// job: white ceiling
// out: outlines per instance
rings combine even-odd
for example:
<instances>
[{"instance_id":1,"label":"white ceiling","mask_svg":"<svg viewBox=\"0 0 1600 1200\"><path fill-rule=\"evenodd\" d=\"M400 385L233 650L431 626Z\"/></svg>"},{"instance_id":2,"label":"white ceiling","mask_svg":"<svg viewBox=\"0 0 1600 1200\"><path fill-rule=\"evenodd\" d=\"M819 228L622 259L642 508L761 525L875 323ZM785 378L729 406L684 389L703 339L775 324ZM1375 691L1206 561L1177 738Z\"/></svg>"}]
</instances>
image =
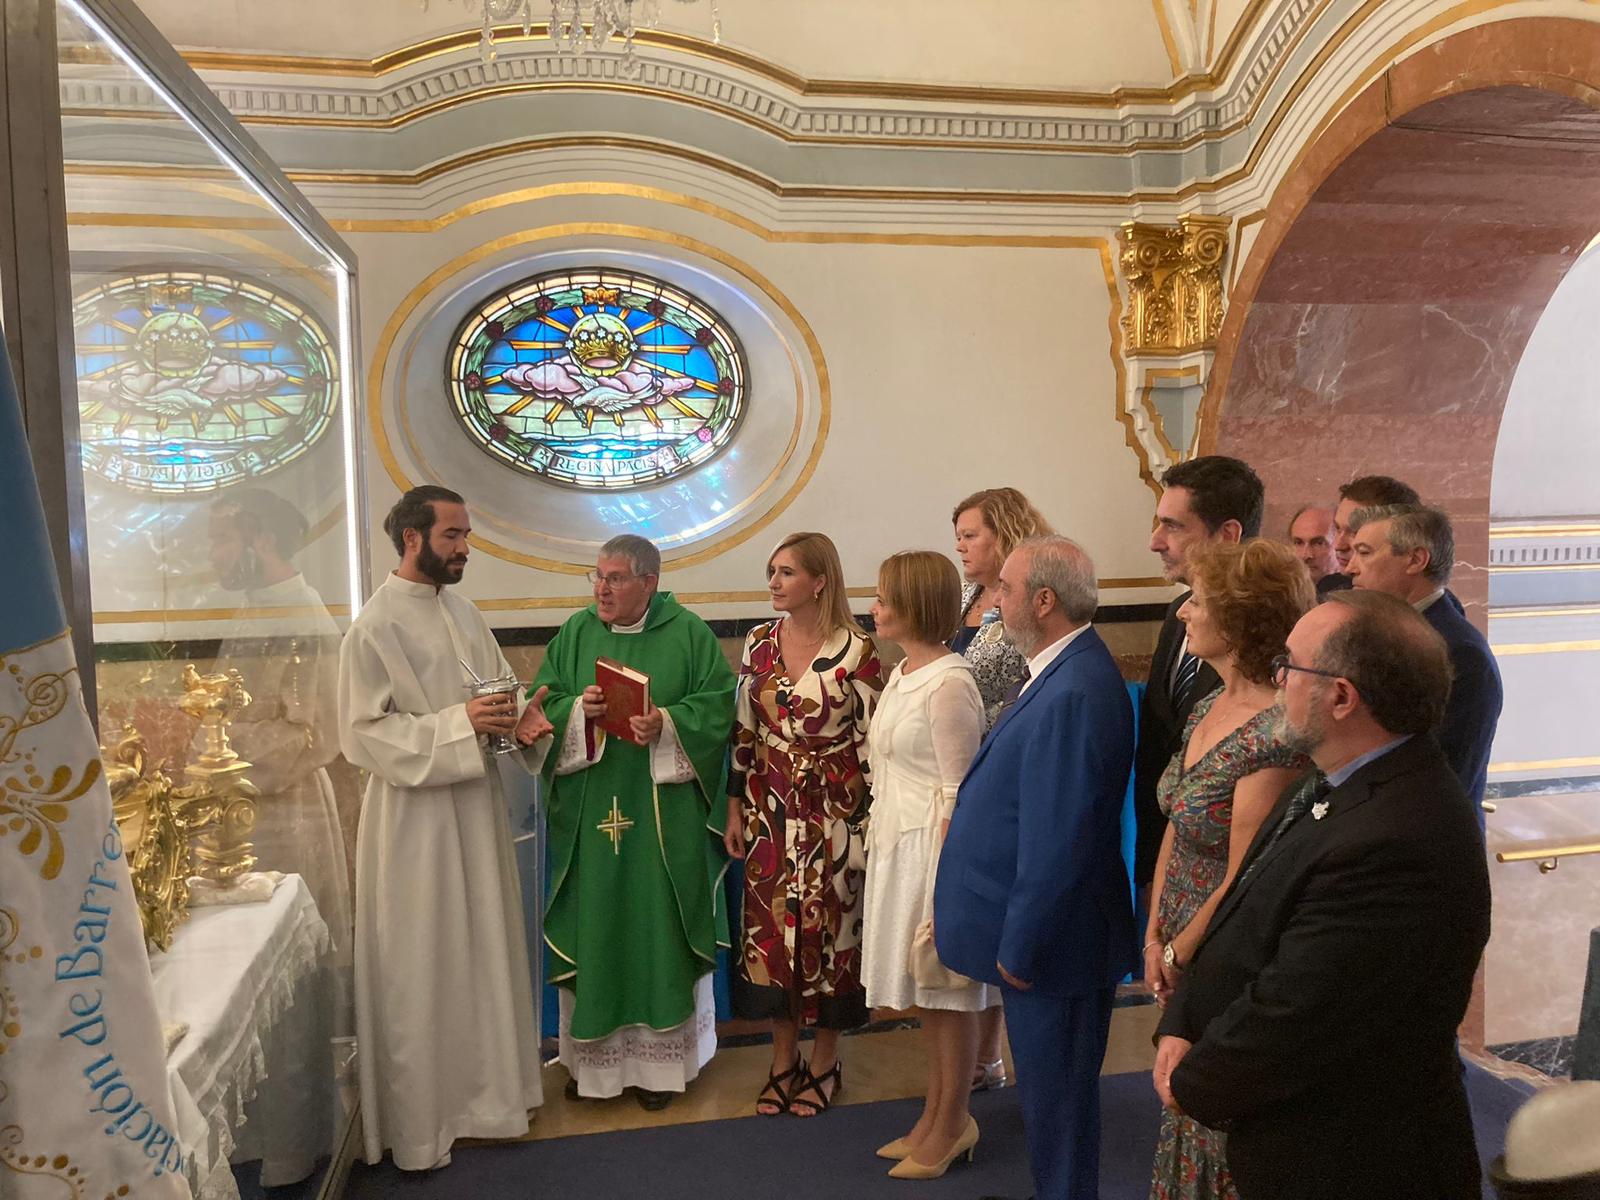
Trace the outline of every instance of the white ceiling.
<instances>
[{"instance_id":1,"label":"white ceiling","mask_svg":"<svg viewBox=\"0 0 1600 1200\"><path fill-rule=\"evenodd\" d=\"M1156 0L719 0L724 43L809 78L1094 90L1168 84L1174 76L1156 13ZM452 0L374 0L141 0L141 6L170 41L181 48L367 59L445 33L472 27L479 21L477 5ZM662 28L710 40L710 0L689 3L661 0Z\"/></svg>"}]
</instances>

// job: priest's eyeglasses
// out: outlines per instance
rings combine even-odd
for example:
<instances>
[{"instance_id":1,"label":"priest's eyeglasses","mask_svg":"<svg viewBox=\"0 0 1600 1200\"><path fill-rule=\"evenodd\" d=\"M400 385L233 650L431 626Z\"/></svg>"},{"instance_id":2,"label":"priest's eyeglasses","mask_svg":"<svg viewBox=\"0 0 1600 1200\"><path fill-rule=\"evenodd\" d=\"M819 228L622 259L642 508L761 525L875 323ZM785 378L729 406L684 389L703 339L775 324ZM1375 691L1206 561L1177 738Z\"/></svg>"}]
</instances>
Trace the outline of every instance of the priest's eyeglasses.
<instances>
[{"instance_id":1,"label":"priest's eyeglasses","mask_svg":"<svg viewBox=\"0 0 1600 1200\"><path fill-rule=\"evenodd\" d=\"M1271 660L1269 677L1274 687L1284 688L1290 671L1297 671L1332 679L1344 679L1348 677L1338 673L1292 663L1288 654L1281 654Z\"/></svg>"},{"instance_id":2,"label":"priest's eyeglasses","mask_svg":"<svg viewBox=\"0 0 1600 1200\"><path fill-rule=\"evenodd\" d=\"M616 573L604 574L591 570L585 574L592 587L604 584L613 589L619 588L627 583L642 577L634 574Z\"/></svg>"}]
</instances>

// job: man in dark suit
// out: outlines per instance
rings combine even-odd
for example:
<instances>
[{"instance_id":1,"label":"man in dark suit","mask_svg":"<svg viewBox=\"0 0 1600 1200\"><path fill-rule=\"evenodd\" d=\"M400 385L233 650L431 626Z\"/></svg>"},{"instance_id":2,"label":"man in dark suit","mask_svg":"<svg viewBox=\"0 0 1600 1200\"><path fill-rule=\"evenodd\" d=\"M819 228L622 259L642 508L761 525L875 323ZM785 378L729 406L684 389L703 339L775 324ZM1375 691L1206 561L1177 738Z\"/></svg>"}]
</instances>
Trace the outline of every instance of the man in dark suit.
<instances>
[{"instance_id":1,"label":"man in dark suit","mask_svg":"<svg viewBox=\"0 0 1600 1200\"><path fill-rule=\"evenodd\" d=\"M1339 500L1334 513L1334 552L1338 570L1315 581L1318 599L1324 598L1333 591L1349 589L1353 584L1348 567L1352 551L1350 521L1356 509L1378 505L1405 504L1412 505L1420 503L1418 493L1407 484L1388 476L1372 475L1355 478L1339 488Z\"/></svg>"},{"instance_id":2,"label":"man in dark suit","mask_svg":"<svg viewBox=\"0 0 1600 1200\"><path fill-rule=\"evenodd\" d=\"M1458 1200L1479 1195L1480 1171L1455 1037L1490 928L1490 894L1483 848L1460 786L1429 731L1443 714L1450 672L1444 642L1409 606L1382 594L1345 590L1312 610L1295 627L1277 667L1285 737L1310 755L1320 770L1289 790L1259 832L1160 1021L1154 1083L1164 1103L1228 1135L1226 1155L1242 1200Z\"/></svg>"},{"instance_id":3,"label":"man in dark suit","mask_svg":"<svg viewBox=\"0 0 1600 1200\"><path fill-rule=\"evenodd\" d=\"M1195 704L1221 683L1214 670L1187 652L1186 626L1175 615L1190 593L1186 591L1169 604L1160 631L1140 709L1134 792L1137 825L1135 881L1141 890L1151 883L1166 824L1157 800L1157 782L1181 742L1186 722ZM1187 583L1187 553L1194 545L1216 541L1236 542L1260 534L1265 491L1255 472L1244 462L1223 456L1203 456L1179 464L1166 471L1149 548L1161 557L1163 575L1173 583Z\"/></svg>"},{"instance_id":4,"label":"man in dark suit","mask_svg":"<svg viewBox=\"0 0 1600 1200\"><path fill-rule=\"evenodd\" d=\"M1136 944L1130 894L1119 845L1120 812L1133 756L1133 710L1115 661L1090 623L1097 604L1097 580L1089 555L1068 539L1052 536L1026 540L1009 555L1000 573L1000 605L1006 636L1030 659L1019 697L1002 711L962 783L941 856L934 894L934 929L939 958L954 971L1001 987L1038 1200L1093 1200L1098 1195L1099 1109L1098 1077L1105 1052L1115 985L1136 965Z\"/></svg>"},{"instance_id":5,"label":"man in dark suit","mask_svg":"<svg viewBox=\"0 0 1600 1200\"><path fill-rule=\"evenodd\" d=\"M1461 603L1447 587L1454 564L1453 530L1448 516L1439 510L1413 504L1362 508L1351 516L1352 554L1349 565L1356 588L1384 592L1405 601L1421 613L1446 642L1453 676L1448 702L1436 736L1470 801L1481 829L1485 823L1482 809L1491 749L1504 698L1499 668L1485 637L1465 617Z\"/></svg>"}]
</instances>

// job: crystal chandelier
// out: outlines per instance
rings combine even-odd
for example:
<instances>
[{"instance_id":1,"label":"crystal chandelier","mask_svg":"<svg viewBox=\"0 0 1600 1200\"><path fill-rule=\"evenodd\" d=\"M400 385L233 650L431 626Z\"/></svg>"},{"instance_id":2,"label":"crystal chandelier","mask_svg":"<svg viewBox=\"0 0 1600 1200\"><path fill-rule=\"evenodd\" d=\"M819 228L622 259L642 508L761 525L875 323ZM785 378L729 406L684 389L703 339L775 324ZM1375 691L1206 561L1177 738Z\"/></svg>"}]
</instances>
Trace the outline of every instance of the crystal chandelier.
<instances>
[{"instance_id":1,"label":"crystal chandelier","mask_svg":"<svg viewBox=\"0 0 1600 1200\"><path fill-rule=\"evenodd\" d=\"M641 66L635 56L635 37L639 30L654 27L660 16L661 0L549 0L548 36L562 53L581 54L604 47L613 37L622 39L621 71L628 76L638 75ZM485 64L494 61L496 54L494 35L496 23L520 18L523 37L530 37L538 0L461 0L466 10L482 9L480 54ZM710 0L713 43L721 43L721 24L717 0ZM680 4L695 4L700 0L674 0ZM424 11L430 0L421 0Z\"/></svg>"}]
</instances>

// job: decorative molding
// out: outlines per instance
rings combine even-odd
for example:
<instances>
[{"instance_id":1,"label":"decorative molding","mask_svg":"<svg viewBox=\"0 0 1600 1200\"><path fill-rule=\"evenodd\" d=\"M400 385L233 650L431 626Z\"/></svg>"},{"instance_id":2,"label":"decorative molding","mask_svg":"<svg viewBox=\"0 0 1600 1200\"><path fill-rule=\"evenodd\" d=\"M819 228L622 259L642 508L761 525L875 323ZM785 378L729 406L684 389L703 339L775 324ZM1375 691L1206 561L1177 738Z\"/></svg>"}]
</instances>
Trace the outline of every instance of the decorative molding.
<instances>
[{"instance_id":1,"label":"decorative molding","mask_svg":"<svg viewBox=\"0 0 1600 1200\"><path fill-rule=\"evenodd\" d=\"M1213 347L1223 319L1223 288L1222 265L1227 253L1230 218L1188 214L1171 226L1124 221L1119 234L1119 261L1130 300L1123 321L1129 353L1182 354Z\"/></svg>"},{"instance_id":2,"label":"decorative molding","mask_svg":"<svg viewBox=\"0 0 1600 1200\"><path fill-rule=\"evenodd\" d=\"M1247 0L1213 71L1192 74L1163 87L1125 86L1108 91L818 78L810 78L734 46L668 30L640 30L635 45L647 49L662 49L726 64L762 77L798 95L901 100L935 100L954 104L1041 105L1064 104L1088 107L1117 108L1136 103L1173 104L1191 94L1220 86L1257 19L1275 0ZM437 36L367 59L188 49L182 54L196 71L303 74L375 79L437 57L464 51L479 52L481 29L471 28ZM526 32L517 24L496 26L494 40L498 51L524 40L548 45L548 23L534 21ZM64 62L105 62L109 57L91 50L63 51Z\"/></svg>"},{"instance_id":3,"label":"decorative molding","mask_svg":"<svg viewBox=\"0 0 1600 1200\"><path fill-rule=\"evenodd\" d=\"M305 81L281 56L262 61L256 69L287 76L241 83L219 76L217 55L190 57L212 72L207 82L243 124L391 129L464 104L543 89L602 90L672 99L742 121L790 143L944 147L955 146L1119 154L1141 149L1182 148L1241 129L1308 25L1334 0L1285 0L1256 40L1252 56L1231 78L1222 95L1173 88L1121 94L1116 115L1092 115L1078 110L1103 107L1105 98L1083 93L1026 92L1015 89L954 89L799 80L736 56L704 56L702 61L641 59L638 78L624 78L616 55L557 55L543 41L502 53L488 65L453 48L421 59L406 78L343 86ZM122 116L166 111L149 88L138 82L96 79L92 68L68 64L61 77L61 105L68 116ZM864 106L807 103L812 96L848 96L845 86L868 92ZM1039 111L1020 115L1013 110L1023 103ZM241 55L232 69L246 69Z\"/></svg>"}]
</instances>

